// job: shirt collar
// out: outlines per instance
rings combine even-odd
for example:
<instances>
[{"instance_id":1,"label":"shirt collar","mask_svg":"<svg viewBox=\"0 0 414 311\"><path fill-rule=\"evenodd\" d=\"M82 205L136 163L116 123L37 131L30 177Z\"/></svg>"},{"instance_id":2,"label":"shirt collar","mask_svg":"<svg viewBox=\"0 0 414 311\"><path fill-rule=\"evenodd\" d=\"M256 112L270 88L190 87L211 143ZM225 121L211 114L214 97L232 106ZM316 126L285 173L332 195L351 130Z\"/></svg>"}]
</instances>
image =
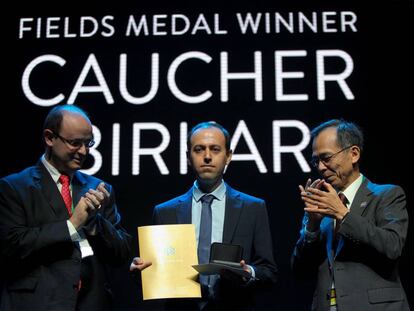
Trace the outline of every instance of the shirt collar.
<instances>
[{"instance_id":1,"label":"shirt collar","mask_svg":"<svg viewBox=\"0 0 414 311\"><path fill-rule=\"evenodd\" d=\"M348 205L346 206L351 206L352 203L355 197L356 193L361 185L363 181L364 177L361 173L358 178L351 184L342 192L344 194L348 201Z\"/></svg>"},{"instance_id":2,"label":"shirt collar","mask_svg":"<svg viewBox=\"0 0 414 311\"><path fill-rule=\"evenodd\" d=\"M218 200L222 200L225 198L226 188L224 181L222 180L220 184L214 191L209 194L211 194ZM202 197L207 193L202 192L199 187L197 181L194 182L193 193L193 197L197 202L200 201L201 197Z\"/></svg>"},{"instance_id":3,"label":"shirt collar","mask_svg":"<svg viewBox=\"0 0 414 311\"><path fill-rule=\"evenodd\" d=\"M50 174L52 178L56 184L59 182L59 178L61 175L61 173L51 164L46 160L45 155L44 153L41 158L42 165L43 164L46 168L47 170ZM69 175L71 180L72 180L73 175Z\"/></svg>"}]
</instances>

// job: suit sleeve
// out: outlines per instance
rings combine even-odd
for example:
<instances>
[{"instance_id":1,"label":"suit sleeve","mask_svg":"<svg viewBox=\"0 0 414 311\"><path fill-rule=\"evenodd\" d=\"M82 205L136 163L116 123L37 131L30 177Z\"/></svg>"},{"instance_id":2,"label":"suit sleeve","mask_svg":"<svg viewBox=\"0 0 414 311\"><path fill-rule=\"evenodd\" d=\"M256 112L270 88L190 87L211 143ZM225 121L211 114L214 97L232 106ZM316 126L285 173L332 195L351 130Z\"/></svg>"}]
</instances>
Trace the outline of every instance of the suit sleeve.
<instances>
[{"instance_id":1,"label":"suit sleeve","mask_svg":"<svg viewBox=\"0 0 414 311\"><path fill-rule=\"evenodd\" d=\"M325 260L326 256L325 244L322 239L320 231L318 233L312 240L305 239L305 230L308 219L306 212L302 222L302 227L300 232L300 236L294 248L293 253L291 257L291 268L295 276L299 278L313 278L316 276L319 265Z\"/></svg>"},{"instance_id":2,"label":"suit sleeve","mask_svg":"<svg viewBox=\"0 0 414 311\"><path fill-rule=\"evenodd\" d=\"M114 264L122 264L128 261L131 255L131 236L121 227L121 217L118 211L115 199L115 195L113 189L110 185L106 184L107 189L109 189L110 195L108 202L104 204L90 221L86 223L84 229L88 235L88 240L92 247L96 256L98 256L102 261ZM96 233L92 234L88 234L88 232L92 232L95 227Z\"/></svg>"},{"instance_id":3,"label":"suit sleeve","mask_svg":"<svg viewBox=\"0 0 414 311\"><path fill-rule=\"evenodd\" d=\"M273 246L269 223L266 206L263 200L258 209L257 221L255 226L254 239L254 249L252 261L251 263L255 270L256 276L261 283L275 283L277 279L277 267L274 259L273 252Z\"/></svg>"}]
</instances>

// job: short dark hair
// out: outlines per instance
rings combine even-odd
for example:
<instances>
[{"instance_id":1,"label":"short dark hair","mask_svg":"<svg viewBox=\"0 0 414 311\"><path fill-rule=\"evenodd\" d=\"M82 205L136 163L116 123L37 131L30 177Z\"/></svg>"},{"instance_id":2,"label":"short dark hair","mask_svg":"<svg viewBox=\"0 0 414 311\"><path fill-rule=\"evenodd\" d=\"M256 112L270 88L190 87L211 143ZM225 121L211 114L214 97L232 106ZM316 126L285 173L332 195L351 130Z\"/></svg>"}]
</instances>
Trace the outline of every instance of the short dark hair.
<instances>
[{"instance_id":1,"label":"short dark hair","mask_svg":"<svg viewBox=\"0 0 414 311\"><path fill-rule=\"evenodd\" d=\"M313 140L324 130L331 127L336 128L337 134L337 143L340 148L345 148L353 145L358 146L362 153L364 142L363 132L360 127L356 124L352 122L346 121L342 119L332 119L321 124L316 127L311 131L311 136Z\"/></svg>"},{"instance_id":2,"label":"short dark hair","mask_svg":"<svg viewBox=\"0 0 414 311\"><path fill-rule=\"evenodd\" d=\"M79 107L72 105L66 104L64 105L59 105L50 110L44 121L43 130L48 129L49 129L55 133L59 134L63 117L64 112L77 113L83 115L86 119L90 120L86 112L80 108Z\"/></svg>"},{"instance_id":3,"label":"short dark hair","mask_svg":"<svg viewBox=\"0 0 414 311\"><path fill-rule=\"evenodd\" d=\"M187 138L187 149L191 151L191 138L196 131L200 129L215 128L219 129L223 134L225 138L225 143L226 151L230 151L230 135L228 131L221 125L218 123L214 121L210 121L206 122L203 122L196 125L189 131Z\"/></svg>"}]
</instances>

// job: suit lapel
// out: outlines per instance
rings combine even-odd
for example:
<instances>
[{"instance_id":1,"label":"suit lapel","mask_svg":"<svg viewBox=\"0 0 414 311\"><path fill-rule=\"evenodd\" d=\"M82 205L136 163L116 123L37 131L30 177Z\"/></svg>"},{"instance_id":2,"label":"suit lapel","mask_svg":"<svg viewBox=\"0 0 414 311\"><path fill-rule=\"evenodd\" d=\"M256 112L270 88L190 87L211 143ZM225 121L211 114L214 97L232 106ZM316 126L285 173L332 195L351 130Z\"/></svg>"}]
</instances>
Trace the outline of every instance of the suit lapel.
<instances>
[{"instance_id":1,"label":"suit lapel","mask_svg":"<svg viewBox=\"0 0 414 311\"><path fill-rule=\"evenodd\" d=\"M191 212L192 208L192 198L193 188L192 188L181 198L180 198L178 203L176 215L177 217L177 223L180 224L191 224L192 220L192 216Z\"/></svg>"},{"instance_id":2,"label":"suit lapel","mask_svg":"<svg viewBox=\"0 0 414 311\"><path fill-rule=\"evenodd\" d=\"M366 178L364 178L364 180L357 192L350 208L350 212L355 213L359 215L362 215L365 210L367 206L369 201L369 196L373 193L370 189L370 181Z\"/></svg>"},{"instance_id":3,"label":"suit lapel","mask_svg":"<svg viewBox=\"0 0 414 311\"><path fill-rule=\"evenodd\" d=\"M242 200L240 198L240 194L226 184L226 193L225 216L224 220L223 239L223 243L231 243L237 225L239 220L243 204Z\"/></svg>"},{"instance_id":4,"label":"suit lapel","mask_svg":"<svg viewBox=\"0 0 414 311\"><path fill-rule=\"evenodd\" d=\"M364 178L363 182L358 190L350 207L350 213L359 214L357 215L362 215L366 208L368 204L369 200L369 196L370 196L372 192L370 189L370 183L368 179L364 177ZM338 243L337 250L336 248L335 257L340 252L344 244L344 239L340 236Z\"/></svg>"},{"instance_id":5,"label":"suit lapel","mask_svg":"<svg viewBox=\"0 0 414 311\"><path fill-rule=\"evenodd\" d=\"M239 193L226 184L226 196L225 215L223 233L223 243L231 243L237 224L238 223L243 204ZM188 192L181 197L178 202L176 215L178 224L191 224L192 218L191 209L192 211L192 201L193 187Z\"/></svg>"},{"instance_id":6,"label":"suit lapel","mask_svg":"<svg viewBox=\"0 0 414 311\"><path fill-rule=\"evenodd\" d=\"M79 201L82 196L83 195L89 190L88 187L87 183L85 179L80 172L76 171L73 177L72 184L72 190L73 206L75 207Z\"/></svg>"},{"instance_id":7,"label":"suit lapel","mask_svg":"<svg viewBox=\"0 0 414 311\"><path fill-rule=\"evenodd\" d=\"M69 216L65 204L56 184L43 164L39 161L35 167L33 174L33 178L34 184L38 187L45 197L54 213L59 219L67 219Z\"/></svg>"}]
</instances>

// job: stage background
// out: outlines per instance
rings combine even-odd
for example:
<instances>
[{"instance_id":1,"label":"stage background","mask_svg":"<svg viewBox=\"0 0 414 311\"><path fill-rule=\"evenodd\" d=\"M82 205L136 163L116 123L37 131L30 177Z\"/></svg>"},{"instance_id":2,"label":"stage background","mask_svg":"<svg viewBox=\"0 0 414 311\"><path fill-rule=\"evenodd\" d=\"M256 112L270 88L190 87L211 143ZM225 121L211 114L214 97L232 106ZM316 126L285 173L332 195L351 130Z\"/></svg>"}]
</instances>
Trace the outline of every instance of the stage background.
<instances>
[{"instance_id":1,"label":"stage background","mask_svg":"<svg viewBox=\"0 0 414 311\"><path fill-rule=\"evenodd\" d=\"M93 173L114 186L124 227L134 236L134 254L137 254L136 226L150 224L153 206L187 191L193 182L192 173L186 171L183 155L185 126L189 128L201 121L215 120L241 137L235 141L235 158L228 168L224 179L235 188L266 200L270 219L276 258L280 273L278 286L258 296L259 310L308 310L312 295L313 282L294 281L289 268L289 259L298 235L303 207L298 194L298 185L315 176L309 169L310 147L308 140L309 130L321 122L333 118L344 118L358 123L365 132L366 141L361 171L374 182L399 184L404 188L408 197L408 209L412 221L411 192L408 182L412 163L409 109L412 104L412 49L409 44L413 37L412 17L413 1L387 1L364 6L354 1L339 4L329 1L312 3L289 1L251 3L245 0L234 2L187 2L175 3L155 1L141 2L116 1L109 4L55 4L21 5L6 12L2 22L3 55L1 132L2 138L0 177L34 164L43 152L41 137L42 123L50 107L60 103L76 103L90 114L99 141L88 164ZM139 289L130 277L126 265L113 272L115 310L158 310L158 301L141 302ZM409 300L413 301L412 265L412 229L410 229L405 252L401 261L401 275ZM281 152L290 145L298 154ZM250 15L253 27L245 26ZM139 155L139 150L157 155ZM237 79L234 73L246 73ZM321 81L331 76L335 81Z\"/></svg>"}]
</instances>

